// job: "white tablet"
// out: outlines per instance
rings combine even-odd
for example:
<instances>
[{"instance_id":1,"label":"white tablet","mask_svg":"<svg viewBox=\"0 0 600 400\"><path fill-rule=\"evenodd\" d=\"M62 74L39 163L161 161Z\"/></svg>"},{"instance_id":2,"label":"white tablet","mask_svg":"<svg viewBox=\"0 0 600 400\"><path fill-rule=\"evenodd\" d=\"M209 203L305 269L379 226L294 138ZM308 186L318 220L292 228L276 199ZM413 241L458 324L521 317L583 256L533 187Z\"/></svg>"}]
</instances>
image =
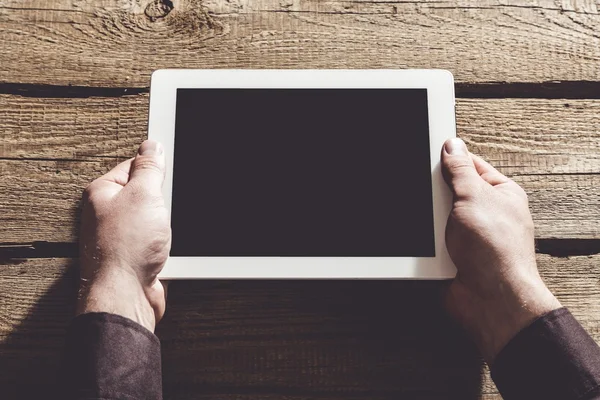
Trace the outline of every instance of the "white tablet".
<instances>
[{"instance_id":1,"label":"white tablet","mask_svg":"<svg viewBox=\"0 0 600 400\"><path fill-rule=\"evenodd\" d=\"M455 137L454 86L451 73L440 70L159 70L152 74L149 121L149 138L163 143L167 159L167 170L163 194L171 213L172 245L170 256L161 275L164 279L193 278L373 278L443 279L455 277L455 269L445 247L445 226L451 206L451 193L443 181L439 165L442 146L446 139Z\"/></svg>"}]
</instances>

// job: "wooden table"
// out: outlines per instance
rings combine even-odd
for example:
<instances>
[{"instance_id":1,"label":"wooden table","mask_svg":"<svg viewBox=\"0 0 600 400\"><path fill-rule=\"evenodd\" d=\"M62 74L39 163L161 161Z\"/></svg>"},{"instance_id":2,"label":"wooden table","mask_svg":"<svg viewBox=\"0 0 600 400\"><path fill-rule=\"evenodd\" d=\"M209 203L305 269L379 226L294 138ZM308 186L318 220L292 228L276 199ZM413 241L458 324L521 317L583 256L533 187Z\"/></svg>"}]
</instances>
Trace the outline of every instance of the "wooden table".
<instances>
[{"instance_id":1,"label":"wooden table","mask_svg":"<svg viewBox=\"0 0 600 400\"><path fill-rule=\"evenodd\" d=\"M150 73L156 68L445 68L454 72L457 83L457 130L467 144L527 189L536 226L539 267L548 285L596 339L600 341L600 276L597 266L600 249L600 0L463 0L443 1L325 0L0 0L0 391L2 398L46 397L55 381L66 324L72 316L77 274L77 226L80 194L87 183L130 155L145 137ZM439 300L443 282L298 281L178 281L171 286L168 313L156 332L162 340L165 399L311 399L500 398L486 368L460 330L443 313Z\"/></svg>"}]
</instances>

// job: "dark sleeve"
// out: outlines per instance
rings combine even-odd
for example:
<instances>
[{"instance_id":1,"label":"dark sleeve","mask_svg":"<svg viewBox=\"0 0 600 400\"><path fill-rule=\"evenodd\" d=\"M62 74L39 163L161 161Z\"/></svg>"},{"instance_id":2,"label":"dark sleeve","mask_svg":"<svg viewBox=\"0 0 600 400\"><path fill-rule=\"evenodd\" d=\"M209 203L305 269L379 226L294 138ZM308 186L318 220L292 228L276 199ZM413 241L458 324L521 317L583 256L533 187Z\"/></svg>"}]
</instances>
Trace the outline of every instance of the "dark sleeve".
<instances>
[{"instance_id":1,"label":"dark sleeve","mask_svg":"<svg viewBox=\"0 0 600 400\"><path fill-rule=\"evenodd\" d=\"M498 355L491 368L492 377L505 400L524 399L542 399L581 400L600 399L600 348L565 307L553 311L538 319L512 339Z\"/></svg>"},{"instance_id":2,"label":"dark sleeve","mask_svg":"<svg viewBox=\"0 0 600 400\"><path fill-rule=\"evenodd\" d=\"M86 313L75 318L68 329L66 340L66 349L62 374L63 397L70 400L86 400L99 399L106 400L121 399L158 400L162 399L162 388L160 343L157 337L145 328L129 319L117 315L105 313Z\"/></svg>"}]
</instances>

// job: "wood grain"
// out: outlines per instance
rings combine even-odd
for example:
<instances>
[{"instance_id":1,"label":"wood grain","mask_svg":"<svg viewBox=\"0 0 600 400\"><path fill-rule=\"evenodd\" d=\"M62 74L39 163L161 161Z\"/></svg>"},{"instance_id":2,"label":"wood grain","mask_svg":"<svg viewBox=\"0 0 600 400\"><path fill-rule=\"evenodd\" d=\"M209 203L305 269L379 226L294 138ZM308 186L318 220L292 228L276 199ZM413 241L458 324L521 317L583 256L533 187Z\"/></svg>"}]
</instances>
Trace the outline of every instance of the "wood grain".
<instances>
[{"instance_id":1,"label":"wood grain","mask_svg":"<svg viewBox=\"0 0 600 400\"><path fill-rule=\"evenodd\" d=\"M87 161L30 161L0 160L0 210L0 243L30 243L35 241L68 242L76 242L79 216L79 201L83 190L89 182L111 169L115 162L111 160ZM540 175L518 176L514 178L529 194L530 206L536 227L536 235L537 239L556 238L571 239L600 238L600 174L576 174L574 175Z\"/></svg>"},{"instance_id":2,"label":"wood grain","mask_svg":"<svg viewBox=\"0 0 600 400\"><path fill-rule=\"evenodd\" d=\"M133 153L146 134L147 94L121 95L146 90L152 70L161 68L443 68L451 70L467 96L480 96L487 83L495 83L496 95L524 96L529 95L559 97L553 90L568 86L568 97L584 98L600 83L600 0L455 0L451 1L289 0L174 0L172 8L166 0L0 0L0 122L0 244L41 241L74 242L77 238L79 194L90 181ZM487 371L462 333L445 317L438 301L442 282L294 281L191 281L171 283L168 313L158 330L163 346L165 399L379 399L420 398L501 399ZM458 99L457 108L458 131L471 148L526 187L539 238L600 238L600 100ZM55 383L67 323L72 315L77 280L76 261L68 259L34 259L0 263L0 386L3 398L47 398ZM561 258L537 255L543 277L565 306L569 307L596 341L600 341L600 256ZM549 90L535 84L551 81Z\"/></svg>"},{"instance_id":3,"label":"wood grain","mask_svg":"<svg viewBox=\"0 0 600 400\"><path fill-rule=\"evenodd\" d=\"M128 158L135 154L136 148L147 136L148 104L148 94L112 98L108 97L74 98L42 98L0 94L0 119L3 125L0 134L0 158L9 159L17 158L28 159L88 160Z\"/></svg>"},{"instance_id":4,"label":"wood grain","mask_svg":"<svg viewBox=\"0 0 600 400\"><path fill-rule=\"evenodd\" d=\"M475 399L480 392L488 399L495 398L496 389L488 376L480 376L481 362L466 339L444 315L439 300L443 282L356 281L177 281L170 284L168 312L157 331L162 343L165 398L262 399L331 399L450 398ZM5 389L45 390L53 384L63 344L65 328L72 314L76 282L76 263L68 259L38 259L0 266L0 385ZM600 341L600 273L597 267L600 256L561 258L538 255L538 263L543 277L562 303L571 310L596 341Z\"/></svg>"},{"instance_id":5,"label":"wood grain","mask_svg":"<svg viewBox=\"0 0 600 400\"><path fill-rule=\"evenodd\" d=\"M4 125L0 147L0 242L28 243L34 241L70 242L77 239L78 202L83 188L118 162L135 154L136 147L145 138L148 97L143 94L113 98L96 97L84 99L31 98L11 95L0 95L0 117ZM480 154L518 182L528 191L539 238L596 238L600 237L600 116L600 100L575 100L503 99L494 100L460 99L457 103L458 132L474 152Z\"/></svg>"},{"instance_id":6,"label":"wood grain","mask_svg":"<svg viewBox=\"0 0 600 400\"><path fill-rule=\"evenodd\" d=\"M531 2L488 0L424 1L420 2L351 0L344 1L322 0L174 0L172 11L165 0L5 0L0 3L0 48L3 58L0 68L0 82L13 82L64 85L129 87L148 87L151 70L168 67L187 68L443 68L453 71L458 82L474 83L480 82L599 81L600 75L599 1L595 0L536 0Z\"/></svg>"},{"instance_id":7,"label":"wood grain","mask_svg":"<svg viewBox=\"0 0 600 400\"><path fill-rule=\"evenodd\" d=\"M598 173L600 169L600 100L490 99L457 99L456 109L458 134L467 142L472 151L483 156L505 173L511 175ZM46 159L91 161L100 158L127 158L134 154L136 147L146 136L148 108L148 94L111 98L102 97L82 98L32 98L15 95L0 95L0 119L4 122L0 136L0 159Z\"/></svg>"}]
</instances>

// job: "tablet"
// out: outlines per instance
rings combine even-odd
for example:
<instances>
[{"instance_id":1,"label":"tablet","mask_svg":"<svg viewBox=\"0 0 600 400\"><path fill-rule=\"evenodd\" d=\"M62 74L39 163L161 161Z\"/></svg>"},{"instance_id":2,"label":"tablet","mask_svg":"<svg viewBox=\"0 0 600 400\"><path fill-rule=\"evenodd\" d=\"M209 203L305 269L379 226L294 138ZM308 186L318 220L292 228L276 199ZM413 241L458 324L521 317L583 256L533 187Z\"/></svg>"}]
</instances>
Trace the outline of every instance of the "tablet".
<instances>
[{"instance_id":1,"label":"tablet","mask_svg":"<svg viewBox=\"0 0 600 400\"><path fill-rule=\"evenodd\" d=\"M455 136L454 85L451 73L440 70L158 70L152 74L148 138L161 142L166 153L167 171L163 190L166 204L171 214L172 248L161 277L165 279L216 278L288 278L441 279L454 277L455 269L445 247L445 228L451 205L451 193L443 181L439 164L444 141Z\"/></svg>"}]
</instances>

